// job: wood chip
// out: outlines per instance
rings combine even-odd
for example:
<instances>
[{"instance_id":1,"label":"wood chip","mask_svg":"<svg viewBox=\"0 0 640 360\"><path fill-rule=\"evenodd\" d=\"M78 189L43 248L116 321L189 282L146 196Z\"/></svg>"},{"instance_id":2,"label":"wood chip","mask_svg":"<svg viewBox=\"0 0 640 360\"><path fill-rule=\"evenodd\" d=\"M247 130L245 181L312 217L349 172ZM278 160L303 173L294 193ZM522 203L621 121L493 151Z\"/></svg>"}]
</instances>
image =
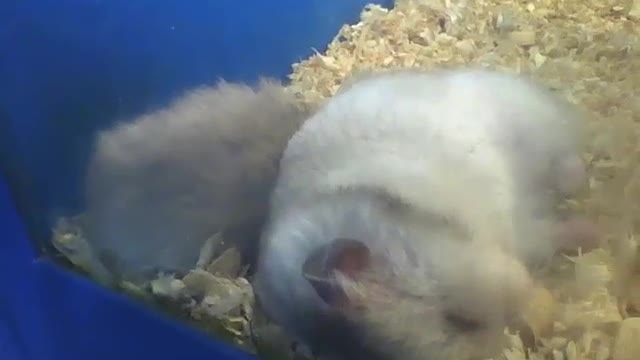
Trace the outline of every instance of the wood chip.
<instances>
[{"instance_id":1,"label":"wood chip","mask_svg":"<svg viewBox=\"0 0 640 360\"><path fill-rule=\"evenodd\" d=\"M622 322L613 350L613 354L612 360L635 360L640 359L640 318L629 318Z\"/></svg>"},{"instance_id":2,"label":"wood chip","mask_svg":"<svg viewBox=\"0 0 640 360\"><path fill-rule=\"evenodd\" d=\"M535 44L536 42L536 33L533 31L515 31L510 33L510 39L514 41L517 45L524 46L531 46Z\"/></svg>"}]
</instances>

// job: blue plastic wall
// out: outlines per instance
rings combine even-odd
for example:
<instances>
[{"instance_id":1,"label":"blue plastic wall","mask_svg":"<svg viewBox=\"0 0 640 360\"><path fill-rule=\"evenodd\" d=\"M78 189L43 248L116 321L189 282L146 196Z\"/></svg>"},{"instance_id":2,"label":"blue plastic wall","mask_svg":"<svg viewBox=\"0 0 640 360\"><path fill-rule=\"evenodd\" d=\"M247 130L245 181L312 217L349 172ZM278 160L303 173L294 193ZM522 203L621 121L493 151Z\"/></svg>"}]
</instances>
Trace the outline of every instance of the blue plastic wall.
<instances>
[{"instance_id":1,"label":"blue plastic wall","mask_svg":"<svg viewBox=\"0 0 640 360\"><path fill-rule=\"evenodd\" d=\"M63 214L72 214L81 209L80 185L92 138L96 130L163 104L185 89L221 78L231 81L254 82L261 74L283 78L290 70L290 64L310 55L313 47L321 51L343 24L356 22L363 6L368 2L387 3L392 1L338 0L1 0L0 8L0 359L64 360L191 359L250 359L248 355L169 320L118 294L112 293L77 275L60 268L38 255L34 241L48 238L52 219Z\"/></svg>"}]
</instances>

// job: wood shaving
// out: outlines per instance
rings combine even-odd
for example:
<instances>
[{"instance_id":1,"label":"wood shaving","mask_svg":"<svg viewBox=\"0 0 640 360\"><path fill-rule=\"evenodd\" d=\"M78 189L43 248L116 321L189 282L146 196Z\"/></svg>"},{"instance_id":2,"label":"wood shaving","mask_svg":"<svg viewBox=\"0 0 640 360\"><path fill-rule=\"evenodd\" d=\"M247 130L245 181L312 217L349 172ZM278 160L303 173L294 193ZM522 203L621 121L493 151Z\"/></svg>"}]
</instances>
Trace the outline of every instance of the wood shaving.
<instances>
[{"instance_id":1,"label":"wood shaving","mask_svg":"<svg viewBox=\"0 0 640 360\"><path fill-rule=\"evenodd\" d=\"M219 339L225 340L265 359L288 359L294 357L290 348L290 341L282 332L267 321L256 306L253 288L247 279L237 275L243 273L238 250L231 246L215 258L212 254L224 243L219 233L209 239L204 245L196 268L180 279L172 274L158 274L158 277L144 284L135 284L124 280L116 286L115 290L122 291L180 320L185 321ZM81 215L71 218L61 218L53 230L52 245L79 271L89 273L92 259L89 246L85 237L84 226Z\"/></svg>"},{"instance_id":2,"label":"wood shaving","mask_svg":"<svg viewBox=\"0 0 640 360\"><path fill-rule=\"evenodd\" d=\"M617 360L634 360L638 358L638 354L640 354L640 342L638 342L638 337L640 337L640 318L629 318L624 321L617 336L613 357Z\"/></svg>"}]
</instances>

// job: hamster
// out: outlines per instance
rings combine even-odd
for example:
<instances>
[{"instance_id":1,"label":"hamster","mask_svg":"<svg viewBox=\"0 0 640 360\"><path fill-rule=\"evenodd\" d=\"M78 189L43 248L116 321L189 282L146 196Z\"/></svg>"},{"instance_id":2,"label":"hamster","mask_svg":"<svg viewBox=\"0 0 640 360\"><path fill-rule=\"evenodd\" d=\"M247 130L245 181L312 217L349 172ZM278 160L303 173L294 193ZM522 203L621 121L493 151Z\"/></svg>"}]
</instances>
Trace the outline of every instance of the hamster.
<instances>
[{"instance_id":1,"label":"hamster","mask_svg":"<svg viewBox=\"0 0 640 360\"><path fill-rule=\"evenodd\" d=\"M202 246L210 235L230 229L240 232L253 243L245 246L256 248L261 228L268 210L269 195L274 185L278 170L278 162L290 136L296 131L312 109L287 93L281 85L271 79L264 79L255 87L221 81L214 87L200 87L182 95L166 107L115 126L98 134L93 155L89 164L86 177L86 208L89 227L88 240L95 253L95 273L103 279L118 277L133 281L147 281L158 272L184 273L195 267Z\"/></svg>"},{"instance_id":2,"label":"hamster","mask_svg":"<svg viewBox=\"0 0 640 360\"><path fill-rule=\"evenodd\" d=\"M572 227L555 221L552 211L554 201L581 188L585 170L579 155L580 116L567 104L526 78L486 70L463 69L434 71L402 70L370 74L347 83L338 93L304 123L288 143L280 164L280 173L271 200L270 218L263 234L254 285L258 299L267 314L316 353L338 359L463 360L489 358L504 348L503 327L517 323L531 295L533 281L529 270L561 245L557 234L567 235Z\"/></svg>"}]
</instances>

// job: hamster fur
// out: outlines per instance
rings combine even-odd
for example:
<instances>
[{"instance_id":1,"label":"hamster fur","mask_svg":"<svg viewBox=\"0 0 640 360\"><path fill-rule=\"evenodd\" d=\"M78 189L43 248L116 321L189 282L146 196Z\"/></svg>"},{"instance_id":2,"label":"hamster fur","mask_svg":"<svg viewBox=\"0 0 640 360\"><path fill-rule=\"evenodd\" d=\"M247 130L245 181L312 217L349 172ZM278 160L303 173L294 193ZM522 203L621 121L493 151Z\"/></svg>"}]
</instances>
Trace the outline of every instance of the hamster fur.
<instances>
[{"instance_id":1,"label":"hamster fur","mask_svg":"<svg viewBox=\"0 0 640 360\"><path fill-rule=\"evenodd\" d=\"M201 87L182 95L167 107L118 125L99 134L86 177L86 205L89 222L89 241L96 254L96 273L104 278L119 276L132 280L147 280L158 271L185 272L194 268L201 248L209 236L228 229L238 229L255 242L249 246L255 248L268 208L268 199L277 175L279 160L289 138L309 114L310 109L285 92L283 87L273 80L263 79L256 87L222 82L212 87Z\"/></svg>"},{"instance_id":2,"label":"hamster fur","mask_svg":"<svg viewBox=\"0 0 640 360\"><path fill-rule=\"evenodd\" d=\"M507 221L499 227L494 223L496 218L509 219L513 213L516 221L523 217L529 219L532 211L541 214L539 221L517 224L535 228L527 232L543 240L538 231L552 231L547 214L560 197L574 194L586 182L585 167L580 155L582 120L574 108L535 83L522 77L483 70L468 70L424 72L400 70L363 76L351 82L318 114L311 119L291 141L285 154L280 184L273 199L275 210L282 197L290 204L293 197L310 198L317 193L355 185L391 193L422 211L459 218L476 224L469 224L477 231L488 227L493 234L476 234L477 239L484 237L503 242L512 232L513 222ZM516 243L506 243L517 248L528 264L540 263L552 253L554 242L521 240ZM458 189L439 197L424 189ZM477 201L471 205L467 195L470 190ZM278 196L278 189L286 189L286 196ZM485 222L494 226L480 226Z\"/></svg>"},{"instance_id":3,"label":"hamster fur","mask_svg":"<svg viewBox=\"0 0 640 360\"><path fill-rule=\"evenodd\" d=\"M468 69L427 72L403 70L368 75L348 83L301 127L289 142L281 161L279 178L273 194L269 222L263 235L254 284L259 301L270 316L317 352L344 359L398 359L463 360L489 357L502 348L503 327L516 318L526 304L532 282L526 265L535 264L554 250L552 205L560 196L576 192L584 178L582 161L579 156L579 115L568 105L525 78L484 70Z\"/></svg>"}]
</instances>

